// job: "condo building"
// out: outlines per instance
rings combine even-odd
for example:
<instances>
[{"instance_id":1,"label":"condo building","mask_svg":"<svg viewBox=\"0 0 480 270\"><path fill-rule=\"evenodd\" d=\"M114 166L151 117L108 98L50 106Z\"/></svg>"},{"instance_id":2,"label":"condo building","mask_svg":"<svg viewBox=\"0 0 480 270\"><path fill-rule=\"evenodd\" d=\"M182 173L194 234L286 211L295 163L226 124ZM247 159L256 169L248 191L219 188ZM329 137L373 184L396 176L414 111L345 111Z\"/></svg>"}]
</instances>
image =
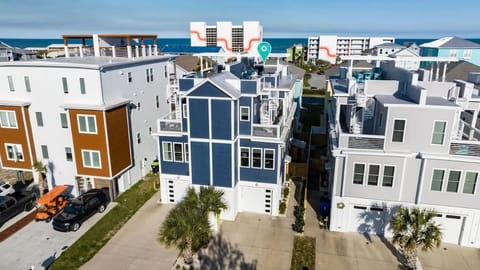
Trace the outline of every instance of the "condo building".
<instances>
[{"instance_id":1,"label":"condo building","mask_svg":"<svg viewBox=\"0 0 480 270\"><path fill-rule=\"evenodd\" d=\"M112 199L135 183L150 170L150 164L157 157L156 142L151 135L155 131L157 118L170 110L165 90L174 71L173 57L157 55L156 35L122 35L64 35L64 57L32 61L0 62L0 153L1 167L8 170L31 171L34 161L40 161L47 166L47 183L49 188L62 184L71 186L73 195L77 195L91 188L108 188ZM68 44L72 40L81 41L80 46L73 48Z\"/></svg>"},{"instance_id":2,"label":"condo building","mask_svg":"<svg viewBox=\"0 0 480 270\"><path fill-rule=\"evenodd\" d=\"M365 50L373 49L377 45L385 43L395 43L395 37L341 37L334 35L324 35L322 36L308 38L307 55L307 60L312 61L323 60L335 63L337 56L361 55Z\"/></svg>"},{"instance_id":3,"label":"condo building","mask_svg":"<svg viewBox=\"0 0 480 270\"><path fill-rule=\"evenodd\" d=\"M158 127L154 135L158 137L158 154L160 161L161 197L163 203L176 203L180 201L188 187L213 186L224 191L229 208L221 213L221 219L234 220L238 212L253 212L278 216L282 188L285 182L285 166L289 161L288 152L292 131L297 123L298 109L296 100L302 95L302 78L293 73L288 66L278 63L274 65L256 65L253 58L243 58L233 63L228 64L217 72L204 78L186 77L171 81L166 95L171 97L172 111L158 120Z\"/></svg>"},{"instance_id":4,"label":"condo building","mask_svg":"<svg viewBox=\"0 0 480 270\"><path fill-rule=\"evenodd\" d=\"M190 22L190 38L192 47L221 47L225 52L232 53L230 52L239 53L244 52L257 54L257 46L263 39L263 28L258 21L246 21L241 25L232 25L232 22L217 22L216 25L208 25L204 22Z\"/></svg>"},{"instance_id":5,"label":"condo building","mask_svg":"<svg viewBox=\"0 0 480 270\"><path fill-rule=\"evenodd\" d=\"M326 165L329 174L331 205L330 229L334 231L370 233L391 236L392 232L389 223L399 206L416 207L437 210L436 222L441 226L444 242L480 248L480 190L478 186L480 170L480 94L472 83L460 80L450 82L432 81L428 70L410 71L396 67L391 60L370 71L355 71L343 69L340 76L330 80L333 97L328 109L329 139L329 160ZM359 72L376 73L380 76L370 76L364 80L357 80L366 76L351 76Z\"/></svg>"}]
</instances>

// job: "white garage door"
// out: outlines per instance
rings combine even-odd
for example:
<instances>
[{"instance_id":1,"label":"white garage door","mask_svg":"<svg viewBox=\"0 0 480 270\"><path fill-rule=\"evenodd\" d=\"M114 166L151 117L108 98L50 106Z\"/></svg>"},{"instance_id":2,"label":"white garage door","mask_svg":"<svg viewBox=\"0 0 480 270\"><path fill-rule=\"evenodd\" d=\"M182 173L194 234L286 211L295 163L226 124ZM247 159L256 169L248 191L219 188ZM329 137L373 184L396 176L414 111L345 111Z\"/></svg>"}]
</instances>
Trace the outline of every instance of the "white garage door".
<instances>
[{"instance_id":1,"label":"white garage door","mask_svg":"<svg viewBox=\"0 0 480 270\"><path fill-rule=\"evenodd\" d=\"M355 232L384 235L385 233L385 229L388 225L388 221L386 220L385 215L386 210L380 207L370 207L359 205L353 205L350 211L349 220L349 226L348 224L349 231Z\"/></svg>"},{"instance_id":2,"label":"white garage door","mask_svg":"<svg viewBox=\"0 0 480 270\"><path fill-rule=\"evenodd\" d=\"M436 222L441 225L443 237L442 235L442 241L448 243L459 244L460 238L462 231L463 223L465 218L459 215L447 214L439 214L435 219Z\"/></svg>"},{"instance_id":3,"label":"white garage door","mask_svg":"<svg viewBox=\"0 0 480 270\"><path fill-rule=\"evenodd\" d=\"M271 214L271 208L273 200L273 194L271 189L269 189L254 187L243 186L241 189L241 199L242 211L248 212L263 213Z\"/></svg>"}]
</instances>

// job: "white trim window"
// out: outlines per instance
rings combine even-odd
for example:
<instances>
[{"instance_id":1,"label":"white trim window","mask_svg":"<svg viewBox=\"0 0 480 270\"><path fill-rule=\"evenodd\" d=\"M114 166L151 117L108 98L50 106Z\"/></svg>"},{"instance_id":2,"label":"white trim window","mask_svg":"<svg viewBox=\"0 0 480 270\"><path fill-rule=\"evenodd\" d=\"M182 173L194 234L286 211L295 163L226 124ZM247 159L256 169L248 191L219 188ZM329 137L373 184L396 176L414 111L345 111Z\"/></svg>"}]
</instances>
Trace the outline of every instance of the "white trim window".
<instances>
[{"instance_id":1,"label":"white trim window","mask_svg":"<svg viewBox=\"0 0 480 270\"><path fill-rule=\"evenodd\" d=\"M65 147L66 162L67 161L73 161L73 156L71 147Z\"/></svg>"},{"instance_id":2,"label":"white trim window","mask_svg":"<svg viewBox=\"0 0 480 270\"><path fill-rule=\"evenodd\" d=\"M452 58L457 57L457 50L455 49L450 49L449 53L449 57L454 57Z\"/></svg>"},{"instance_id":3,"label":"white trim window","mask_svg":"<svg viewBox=\"0 0 480 270\"><path fill-rule=\"evenodd\" d=\"M81 150L82 154L83 167L90 168L101 168L101 164L100 153L99 151L91 150Z\"/></svg>"},{"instance_id":4,"label":"white trim window","mask_svg":"<svg viewBox=\"0 0 480 270\"><path fill-rule=\"evenodd\" d=\"M0 127L5 128L18 128L17 123L15 111L0 111Z\"/></svg>"},{"instance_id":5,"label":"white trim window","mask_svg":"<svg viewBox=\"0 0 480 270\"><path fill-rule=\"evenodd\" d=\"M464 49L463 52L463 59L470 59L472 55L472 50L470 49Z\"/></svg>"},{"instance_id":6,"label":"white trim window","mask_svg":"<svg viewBox=\"0 0 480 270\"><path fill-rule=\"evenodd\" d=\"M464 179L463 193L466 194L474 194L475 192L476 184L478 177L478 172L474 172L468 171L470 172L466 172L465 181Z\"/></svg>"},{"instance_id":7,"label":"white trim window","mask_svg":"<svg viewBox=\"0 0 480 270\"><path fill-rule=\"evenodd\" d=\"M146 81L148 82L152 82L153 80L153 68L147 68L146 71Z\"/></svg>"},{"instance_id":8,"label":"white trim window","mask_svg":"<svg viewBox=\"0 0 480 270\"><path fill-rule=\"evenodd\" d=\"M264 169L274 170L275 168L275 150L273 149L264 149Z\"/></svg>"},{"instance_id":9,"label":"white trim window","mask_svg":"<svg viewBox=\"0 0 480 270\"><path fill-rule=\"evenodd\" d=\"M11 92L15 91L13 79L14 78L10 75L8 75L8 79L9 89Z\"/></svg>"},{"instance_id":10,"label":"white trim window","mask_svg":"<svg viewBox=\"0 0 480 270\"><path fill-rule=\"evenodd\" d=\"M365 173L365 164L361 163L354 163L353 182L353 184L356 184L363 185Z\"/></svg>"},{"instance_id":11,"label":"white trim window","mask_svg":"<svg viewBox=\"0 0 480 270\"><path fill-rule=\"evenodd\" d=\"M260 148L252 148L251 151L252 158L251 167L254 168L262 168L262 149Z\"/></svg>"},{"instance_id":12,"label":"white trim window","mask_svg":"<svg viewBox=\"0 0 480 270\"><path fill-rule=\"evenodd\" d=\"M380 165L372 164L370 164L369 167L368 172L367 185L373 186L377 186L378 184L379 177L380 173Z\"/></svg>"},{"instance_id":13,"label":"white trim window","mask_svg":"<svg viewBox=\"0 0 480 270\"><path fill-rule=\"evenodd\" d=\"M49 157L48 146L46 145L41 145L42 158L45 159L49 159Z\"/></svg>"},{"instance_id":14,"label":"white trim window","mask_svg":"<svg viewBox=\"0 0 480 270\"><path fill-rule=\"evenodd\" d=\"M174 161L177 162L183 162L183 145L182 143L178 143L174 142L173 144L174 152Z\"/></svg>"},{"instance_id":15,"label":"white trim window","mask_svg":"<svg viewBox=\"0 0 480 270\"><path fill-rule=\"evenodd\" d=\"M392 142L403 142L404 140L405 128L406 124L406 120L402 119L395 119L394 121L392 137Z\"/></svg>"},{"instance_id":16,"label":"white trim window","mask_svg":"<svg viewBox=\"0 0 480 270\"><path fill-rule=\"evenodd\" d=\"M37 124L38 127L43 127L44 125L42 112L35 112Z\"/></svg>"},{"instance_id":17,"label":"white trim window","mask_svg":"<svg viewBox=\"0 0 480 270\"><path fill-rule=\"evenodd\" d=\"M7 160L18 161L24 161L23 149L21 144L13 144L5 143L5 145Z\"/></svg>"},{"instance_id":18,"label":"white trim window","mask_svg":"<svg viewBox=\"0 0 480 270\"><path fill-rule=\"evenodd\" d=\"M445 170L441 169L434 169L432 175L432 179L430 191L442 191L444 178L445 176Z\"/></svg>"},{"instance_id":19,"label":"white trim window","mask_svg":"<svg viewBox=\"0 0 480 270\"><path fill-rule=\"evenodd\" d=\"M61 127L64 128L68 128L68 123L67 114L65 113L60 113L60 117Z\"/></svg>"},{"instance_id":20,"label":"white trim window","mask_svg":"<svg viewBox=\"0 0 480 270\"><path fill-rule=\"evenodd\" d=\"M162 142L162 152L163 160L166 161L171 161L173 160L172 155L172 146L171 142Z\"/></svg>"},{"instance_id":21,"label":"white trim window","mask_svg":"<svg viewBox=\"0 0 480 270\"><path fill-rule=\"evenodd\" d=\"M447 185L446 190L448 192L452 192L457 193L458 191L460 181L461 177L461 171L457 170L450 170L449 173Z\"/></svg>"},{"instance_id":22,"label":"white trim window","mask_svg":"<svg viewBox=\"0 0 480 270\"><path fill-rule=\"evenodd\" d=\"M132 74L132 72L128 72L127 75L127 79L128 83L131 83L133 79Z\"/></svg>"},{"instance_id":23,"label":"white trim window","mask_svg":"<svg viewBox=\"0 0 480 270\"><path fill-rule=\"evenodd\" d=\"M184 143L184 150L185 162L189 162L189 148L188 143Z\"/></svg>"},{"instance_id":24,"label":"white trim window","mask_svg":"<svg viewBox=\"0 0 480 270\"><path fill-rule=\"evenodd\" d=\"M240 108L240 120L243 121L250 121L250 107L242 106Z\"/></svg>"},{"instance_id":25,"label":"white trim window","mask_svg":"<svg viewBox=\"0 0 480 270\"><path fill-rule=\"evenodd\" d=\"M68 86L68 82L66 77L62 77L63 92L66 94L69 93Z\"/></svg>"},{"instance_id":26,"label":"white trim window","mask_svg":"<svg viewBox=\"0 0 480 270\"><path fill-rule=\"evenodd\" d=\"M29 76L24 76L24 80L26 91L27 92L31 92L31 87L30 83Z\"/></svg>"},{"instance_id":27,"label":"white trim window","mask_svg":"<svg viewBox=\"0 0 480 270\"><path fill-rule=\"evenodd\" d=\"M445 135L446 125L446 121L434 121L434 125L432 137L432 144L441 145L443 144Z\"/></svg>"},{"instance_id":28,"label":"white trim window","mask_svg":"<svg viewBox=\"0 0 480 270\"><path fill-rule=\"evenodd\" d=\"M78 127L79 133L86 133L95 134L97 133L96 120L96 116L94 115L77 115L78 123Z\"/></svg>"},{"instance_id":29,"label":"white trim window","mask_svg":"<svg viewBox=\"0 0 480 270\"><path fill-rule=\"evenodd\" d=\"M186 103L184 104L182 104L182 108L183 106L182 110L183 118L187 118L188 116L188 108Z\"/></svg>"},{"instance_id":30,"label":"white trim window","mask_svg":"<svg viewBox=\"0 0 480 270\"><path fill-rule=\"evenodd\" d=\"M83 95L87 94L86 93L85 78L79 78L80 89L80 93Z\"/></svg>"},{"instance_id":31,"label":"white trim window","mask_svg":"<svg viewBox=\"0 0 480 270\"><path fill-rule=\"evenodd\" d=\"M385 165L383 168L383 174L382 187L393 187L395 171L395 166L393 166Z\"/></svg>"},{"instance_id":32,"label":"white trim window","mask_svg":"<svg viewBox=\"0 0 480 270\"><path fill-rule=\"evenodd\" d=\"M246 147L240 147L240 167L250 168L250 148Z\"/></svg>"}]
</instances>

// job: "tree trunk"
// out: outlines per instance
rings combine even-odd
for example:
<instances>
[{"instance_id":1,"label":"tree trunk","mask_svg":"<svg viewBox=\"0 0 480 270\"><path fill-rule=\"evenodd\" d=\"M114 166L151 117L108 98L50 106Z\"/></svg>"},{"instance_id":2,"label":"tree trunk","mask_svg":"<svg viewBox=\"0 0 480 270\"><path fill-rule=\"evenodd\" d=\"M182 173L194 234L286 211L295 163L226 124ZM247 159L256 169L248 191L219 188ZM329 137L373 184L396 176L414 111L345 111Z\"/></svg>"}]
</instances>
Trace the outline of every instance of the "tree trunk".
<instances>
[{"instance_id":1,"label":"tree trunk","mask_svg":"<svg viewBox=\"0 0 480 270\"><path fill-rule=\"evenodd\" d=\"M417 268L417 255L416 251L414 251L406 254L407 265L408 269L416 270Z\"/></svg>"},{"instance_id":2,"label":"tree trunk","mask_svg":"<svg viewBox=\"0 0 480 270\"><path fill-rule=\"evenodd\" d=\"M193 263L193 258L192 243L192 239L190 238L188 239L187 240L187 245L185 251L183 252L184 262L184 263L189 264L189 265Z\"/></svg>"},{"instance_id":3,"label":"tree trunk","mask_svg":"<svg viewBox=\"0 0 480 270\"><path fill-rule=\"evenodd\" d=\"M39 193L40 197L43 196L44 192L44 181L45 183L44 177L42 172L40 172L39 175L38 185Z\"/></svg>"}]
</instances>

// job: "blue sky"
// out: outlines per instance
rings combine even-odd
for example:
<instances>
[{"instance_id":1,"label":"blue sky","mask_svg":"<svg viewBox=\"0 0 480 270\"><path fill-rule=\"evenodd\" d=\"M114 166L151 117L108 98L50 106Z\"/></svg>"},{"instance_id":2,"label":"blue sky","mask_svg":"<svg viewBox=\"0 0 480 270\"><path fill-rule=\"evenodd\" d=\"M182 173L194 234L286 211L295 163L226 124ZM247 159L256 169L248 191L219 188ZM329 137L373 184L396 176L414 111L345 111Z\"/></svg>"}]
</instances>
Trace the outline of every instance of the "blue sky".
<instances>
[{"instance_id":1,"label":"blue sky","mask_svg":"<svg viewBox=\"0 0 480 270\"><path fill-rule=\"evenodd\" d=\"M62 34L83 33L147 33L156 34L160 37L188 37L190 21L205 21L209 24L213 24L217 21L232 21L235 25L247 20L258 20L263 25L265 37L304 37L325 34L352 35L391 35L397 37L419 37L432 38L454 35L469 38L480 38L480 19L478 19L480 8L480 0L459 0L455 1L437 0L406 0L398 1L376 0L344 0L340 1L330 0L255 0L230 1L198 0L117 0L113 1L89 0L68 1L64 0L0 0L0 37L60 38Z\"/></svg>"}]
</instances>

